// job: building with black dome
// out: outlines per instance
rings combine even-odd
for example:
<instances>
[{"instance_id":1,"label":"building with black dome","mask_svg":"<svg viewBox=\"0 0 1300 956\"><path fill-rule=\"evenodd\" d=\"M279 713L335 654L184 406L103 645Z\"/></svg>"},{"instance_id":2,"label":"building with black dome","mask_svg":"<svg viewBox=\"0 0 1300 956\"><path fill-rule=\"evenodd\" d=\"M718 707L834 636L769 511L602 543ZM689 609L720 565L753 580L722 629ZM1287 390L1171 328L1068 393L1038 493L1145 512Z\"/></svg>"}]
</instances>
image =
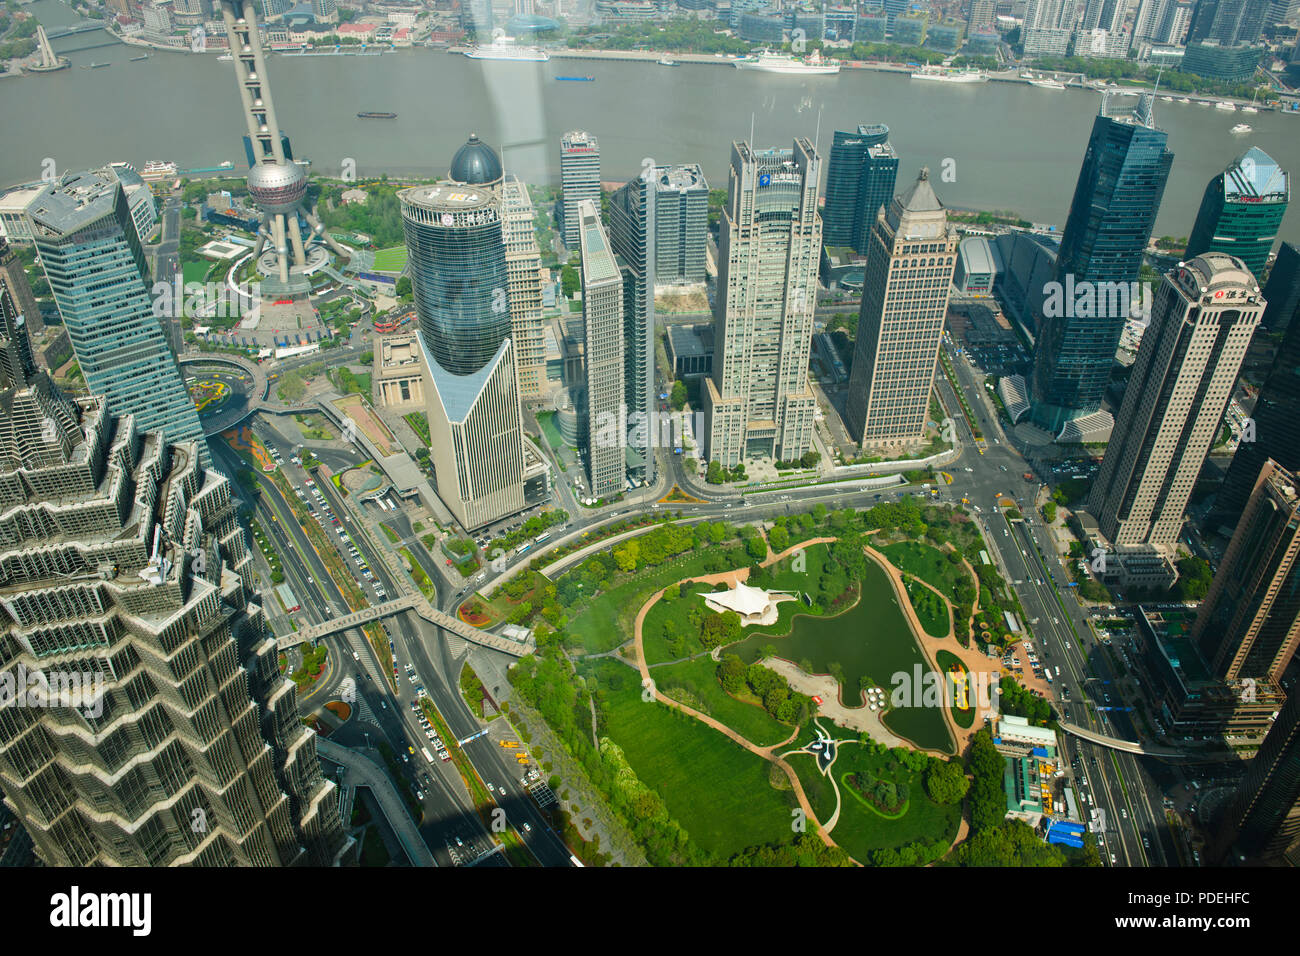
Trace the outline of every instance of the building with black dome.
<instances>
[{"instance_id":1,"label":"building with black dome","mask_svg":"<svg viewBox=\"0 0 1300 956\"><path fill-rule=\"evenodd\" d=\"M478 138L477 134L471 134L468 140L454 155L448 177L454 182L489 187L501 185L504 176L502 163L496 151Z\"/></svg>"}]
</instances>

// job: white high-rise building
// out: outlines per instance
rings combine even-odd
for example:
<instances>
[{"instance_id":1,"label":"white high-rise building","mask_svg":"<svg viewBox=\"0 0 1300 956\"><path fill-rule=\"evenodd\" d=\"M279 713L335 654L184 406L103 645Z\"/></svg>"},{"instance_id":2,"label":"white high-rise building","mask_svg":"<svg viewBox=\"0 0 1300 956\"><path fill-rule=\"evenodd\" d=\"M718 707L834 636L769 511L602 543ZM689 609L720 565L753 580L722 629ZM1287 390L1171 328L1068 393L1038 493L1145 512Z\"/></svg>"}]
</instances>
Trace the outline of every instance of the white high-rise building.
<instances>
[{"instance_id":1,"label":"white high-rise building","mask_svg":"<svg viewBox=\"0 0 1300 956\"><path fill-rule=\"evenodd\" d=\"M625 429L623 425L624 373L623 280L594 202L584 201L578 207L584 330L585 408L584 444L591 496L599 498L617 495L624 489L626 468Z\"/></svg>"},{"instance_id":2,"label":"white high-rise building","mask_svg":"<svg viewBox=\"0 0 1300 956\"><path fill-rule=\"evenodd\" d=\"M1224 416L1241 364L1265 305L1254 276L1240 259L1213 251L1181 264L1162 278L1110 442L1088 500L1088 511L1096 517L1102 535L1115 546L1149 545L1166 549L1174 547L1183 525L1186 506Z\"/></svg>"},{"instance_id":3,"label":"white high-rise building","mask_svg":"<svg viewBox=\"0 0 1300 956\"><path fill-rule=\"evenodd\" d=\"M1071 37L1079 15L1075 0L1029 0L1026 10L1022 30L1022 40L1025 57L1048 55L1064 55L1068 53Z\"/></svg>"},{"instance_id":4,"label":"white high-rise building","mask_svg":"<svg viewBox=\"0 0 1300 956\"><path fill-rule=\"evenodd\" d=\"M852 438L866 448L901 452L923 440L929 413L929 403L958 248L958 236L929 181L928 169L923 168L911 188L878 213L868 249L854 358L846 401L846 425Z\"/></svg>"},{"instance_id":5,"label":"white high-rise building","mask_svg":"<svg viewBox=\"0 0 1300 956\"><path fill-rule=\"evenodd\" d=\"M601 201L599 144L596 137L583 131L577 130L565 133L561 138L561 171L563 238L566 246L575 250L579 244L579 221L578 204L585 200L594 201L599 212Z\"/></svg>"},{"instance_id":6,"label":"white high-rise building","mask_svg":"<svg viewBox=\"0 0 1300 956\"><path fill-rule=\"evenodd\" d=\"M733 142L727 202L720 227L719 266L715 304L715 353L712 376L703 382L708 458L730 469L746 458L788 460L801 458L812 446L816 399L807 382L823 230L817 204L821 161L812 142L801 136L790 149L755 149L747 142Z\"/></svg>"},{"instance_id":7,"label":"white high-rise building","mask_svg":"<svg viewBox=\"0 0 1300 956\"><path fill-rule=\"evenodd\" d=\"M541 261L535 233L535 210L526 186L512 175L505 177L501 187L501 207L506 259L508 301L511 320L511 331L521 401L541 399L546 386L546 364L542 299Z\"/></svg>"}]
</instances>

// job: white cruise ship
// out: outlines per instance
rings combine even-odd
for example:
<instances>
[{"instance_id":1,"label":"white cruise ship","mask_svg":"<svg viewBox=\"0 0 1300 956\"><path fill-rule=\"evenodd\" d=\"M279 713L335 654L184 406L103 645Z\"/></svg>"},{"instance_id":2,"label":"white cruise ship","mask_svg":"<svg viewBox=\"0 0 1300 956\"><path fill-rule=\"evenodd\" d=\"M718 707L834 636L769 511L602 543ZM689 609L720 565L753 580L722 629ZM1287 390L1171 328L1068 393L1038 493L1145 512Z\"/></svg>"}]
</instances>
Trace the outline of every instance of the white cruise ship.
<instances>
[{"instance_id":1,"label":"white cruise ship","mask_svg":"<svg viewBox=\"0 0 1300 956\"><path fill-rule=\"evenodd\" d=\"M523 61L530 62L549 62L549 54L535 47L519 46L511 37L496 37L491 44L475 46L465 51L465 56L476 59Z\"/></svg>"},{"instance_id":2,"label":"white cruise ship","mask_svg":"<svg viewBox=\"0 0 1300 956\"><path fill-rule=\"evenodd\" d=\"M1035 79L1029 81L1030 85L1038 88L1054 90L1062 90L1066 89L1065 84L1053 79Z\"/></svg>"},{"instance_id":3,"label":"white cruise ship","mask_svg":"<svg viewBox=\"0 0 1300 956\"><path fill-rule=\"evenodd\" d=\"M736 59L733 64L739 69L773 73L807 75L830 75L837 74L841 68L839 63L824 61L816 50L804 61L789 54L779 53L763 50L755 56Z\"/></svg>"},{"instance_id":4,"label":"white cruise ship","mask_svg":"<svg viewBox=\"0 0 1300 956\"><path fill-rule=\"evenodd\" d=\"M1219 110L1228 111L1236 111L1236 105L1224 101L1220 101L1215 104L1215 108Z\"/></svg>"},{"instance_id":5,"label":"white cruise ship","mask_svg":"<svg viewBox=\"0 0 1300 956\"><path fill-rule=\"evenodd\" d=\"M977 70L958 70L929 67L924 67L920 70L910 74L912 79L966 84L987 82L988 76Z\"/></svg>"}]
</instances>

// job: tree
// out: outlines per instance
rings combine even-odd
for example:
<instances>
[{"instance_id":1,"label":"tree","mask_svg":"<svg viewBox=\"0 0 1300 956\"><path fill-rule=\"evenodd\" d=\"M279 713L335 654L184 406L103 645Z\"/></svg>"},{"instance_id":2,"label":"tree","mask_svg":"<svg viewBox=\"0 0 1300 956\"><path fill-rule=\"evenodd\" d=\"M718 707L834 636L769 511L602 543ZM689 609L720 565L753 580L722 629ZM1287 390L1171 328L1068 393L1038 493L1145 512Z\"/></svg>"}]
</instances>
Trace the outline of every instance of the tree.
<instances>
[{"instance_id":1,"label":"tree","mask_svg":"<svg viewBox=\"0 0 1300 956\"><path fill-rule=\"evenodd\" d=\"M672 408L679 411L683 409L687 399L687 390L684 382L680 381L674 381L670 394L670 403Z\"/></svg>"},{"instance_id":2,"label":"tree","mask_svg":"<svg viewBox=\"0 0 1300 956\"><path fill-rule=\"evenodd\" d=\"M565 265L561 271L561 285L563 295L567 298L571 298L578 290L580 286L580 277L578 271L571 265Z\"/></svg>"},{"instance_id":3,"label":"tree","mask_svg":"<svg viewBox=\"0 0 1300 956\"><path fill-rule=\"evenodd\" d=\"M724 690L733 695L742 692L746 687L746 666L737 654L726 654L717 668L717 676Z\"/></svg>"},{"instance_id":4,"label":"tree","mask_svg":"<svg viewBox=\"0 0 1300 956\"><path fill-rule=\"evenodd\" d=\"M758 534L753 534L746 542L746 550L749 556L756 561L760 561L767 557L768 549L766 541Z\"/></svg>"},{"instance_id":5,"label":"tree","mask_svg":"<svg viewBox=\"0 0 1300 956\"><path fill-rule=\"evenodd\" d=\"M790 543L789 532L783 527L778 525L769 531L768 538L772 548L778 553L784 552Z\"/></svg>"},{"instance_id":6,"label":"tree","mask_svg":"<svg viewBox=\"0 0 1300 956\"><path fill-rule=\"evenodd\" d=\"M932 759L929 763L924 779L924 785L927 793L932 800L942 806L956 803L964 798L970 786L970 782L966 775L963 767L958 763L945 760Z\"/></svg>"}]
</instances>

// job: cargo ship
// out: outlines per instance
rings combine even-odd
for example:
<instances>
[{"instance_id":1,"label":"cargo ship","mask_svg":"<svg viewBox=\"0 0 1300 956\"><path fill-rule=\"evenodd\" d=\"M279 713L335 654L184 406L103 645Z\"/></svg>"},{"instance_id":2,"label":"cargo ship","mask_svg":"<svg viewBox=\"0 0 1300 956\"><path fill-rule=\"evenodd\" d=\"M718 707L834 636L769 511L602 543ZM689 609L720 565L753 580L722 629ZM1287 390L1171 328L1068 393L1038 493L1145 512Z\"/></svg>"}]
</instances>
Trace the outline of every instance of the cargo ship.
<instances>
[{"instance_id":1,"label":"cargo ship","mask_svg":"<svg viewBox=\"0 0 1300 956\"><path fill-rule=\"evenodd\" d=\"M756 55L735 60L734 64L737 69L784 74L805 75L834 75L840 71L840 64L823 61L819 52L814 52L805 62L791 55L763 50Z\"/></svg>"},{"instance_id":2,"label":"cargo ship","mask_svg":"<svg viewBox=\"0 0 1300 956\"><path fill-rule=\"evenodd\" d=\"M130 62L136 62L148 59L149 54L145 53L135 57L130 57Z\"/></svg>"},{"instance_id":3,"label":"cargo ship","mask_svg":"<svg viewBox=\"0 0 1300 956\"><path fill-rule=\"evenodd\" d=\"M101 68L105 68L110 66L113 64L107 63L101 64L93 62L82 66L83 70L91 70Z\"/></svg>"},{"instance_id":4,"label":"cargo ship","mask_svg":"<svg viewBox=\"0 0 1300 956\"><path fill-rule=\"evenodd\" d=\"M595 76L556 76L557 81L576 82L595 82Z\"/></svg>"},{"instance_id":5,"label":"cargo ship","mask_svg":"<svg viewBox=\"0 0 1300 956\"><path fill-rule=\"evenodd\" d=\"M397 115L395 112L367 111L357 112L357 118L374 119L395 119Z\"/></svg>"}]
</instances>

